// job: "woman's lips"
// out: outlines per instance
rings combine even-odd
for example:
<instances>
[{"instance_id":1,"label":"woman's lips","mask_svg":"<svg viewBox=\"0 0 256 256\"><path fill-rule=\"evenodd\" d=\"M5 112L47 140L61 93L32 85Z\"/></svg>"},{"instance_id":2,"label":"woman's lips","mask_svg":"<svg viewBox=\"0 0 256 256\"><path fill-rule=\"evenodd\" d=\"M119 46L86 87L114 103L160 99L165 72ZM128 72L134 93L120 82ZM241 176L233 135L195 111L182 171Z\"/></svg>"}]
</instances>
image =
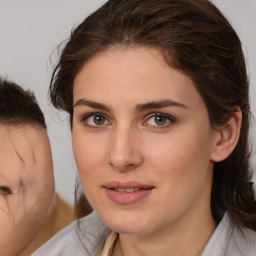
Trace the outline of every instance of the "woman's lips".
<instances>
[{"instance_id":1,"label":"woman's lips","mask_svg":"<svg viewBox=\"0 0 256 256\"><path fill-rule=\"evenodd\" d=\"M104 185L103 187L105 190L107 196L114 202L118 204L125 205L129 205L134 203L142 199L150 194L154 188L154 186L142 184L137 182L132 181L126 182L121 182L113 181L115 182L110 182Z\"/></svg>"}]
</instances>

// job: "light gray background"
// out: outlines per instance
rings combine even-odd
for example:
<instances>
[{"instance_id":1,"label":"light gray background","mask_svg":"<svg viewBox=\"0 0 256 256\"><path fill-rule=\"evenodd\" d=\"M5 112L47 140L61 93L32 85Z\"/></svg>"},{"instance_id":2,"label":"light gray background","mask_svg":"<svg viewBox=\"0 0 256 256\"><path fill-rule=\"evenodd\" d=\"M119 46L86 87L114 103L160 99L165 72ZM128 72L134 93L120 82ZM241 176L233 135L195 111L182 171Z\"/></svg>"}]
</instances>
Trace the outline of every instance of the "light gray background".
<instances>
[{"instance_id":1,"label":"light gray background","mask_svg":"<svg viewBox=\"0 0 256 256\"><path fill-rule=\"evenodd\" d=\"M0 74L3 78L7 78L23 86L24 88L33 90L45 115L52 147L56 184L56 189L62 197L72 204L74 196L74 185L76 170L71 145L71 136L66 114L57 113L50 104L47 98L47 94L50 77L53 67L56 62L56 52L53 51L60 42L68 37L73 26L79 24L83 19L86 16L101 5L105 1L99 0L0 0ZM256 0L212 0L229 19L241 37L246 55L251 83L251 89L250 93L252 104L252 112L256 115L256 24ZM254 155L252 161L256 167L256 139L253 139L252 146ZM254 125L252 132L252 139L256 130Z\"/></svg>"}]
</instances>

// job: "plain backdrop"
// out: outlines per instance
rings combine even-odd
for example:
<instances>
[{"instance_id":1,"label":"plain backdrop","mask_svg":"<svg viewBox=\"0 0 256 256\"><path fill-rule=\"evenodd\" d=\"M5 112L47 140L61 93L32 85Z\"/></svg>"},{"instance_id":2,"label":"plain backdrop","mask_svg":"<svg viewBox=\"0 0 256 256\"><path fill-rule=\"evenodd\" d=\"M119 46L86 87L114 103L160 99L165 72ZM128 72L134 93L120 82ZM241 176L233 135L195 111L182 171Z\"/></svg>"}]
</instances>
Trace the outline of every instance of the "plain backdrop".
<instances>
[{"instance_id":1,"label":"plain backdrop","mask_svg":"<svg viewBox=\"0 0 256 256\"><path fill-rule=\"evenodd\" d=\"M76 172L76 167L74 162L71 144L71 135L68 122L67 115L63 113L59 113L51 106L47 97L48 88L51 74L58 55L54 50L60 42L68 37L72 28L77 25L90 13L100 6L104 1L98 0L0 0L0 75L21 85L25 88L34 91L37 99L44 113L48 127L48 133L51 141L54 165L56 184L56 189L60 195L72 204L74 199L74 187ZM228 18L238 33L242 41L248 66L248 70L251 82L250 96L252 105L252 111L256 116L256 29L256 0L212 0ZM256 135L255 123L251 133L251 138L253 153L252 161L254 166L256 166Z\"/></svg>"}]
</instances>

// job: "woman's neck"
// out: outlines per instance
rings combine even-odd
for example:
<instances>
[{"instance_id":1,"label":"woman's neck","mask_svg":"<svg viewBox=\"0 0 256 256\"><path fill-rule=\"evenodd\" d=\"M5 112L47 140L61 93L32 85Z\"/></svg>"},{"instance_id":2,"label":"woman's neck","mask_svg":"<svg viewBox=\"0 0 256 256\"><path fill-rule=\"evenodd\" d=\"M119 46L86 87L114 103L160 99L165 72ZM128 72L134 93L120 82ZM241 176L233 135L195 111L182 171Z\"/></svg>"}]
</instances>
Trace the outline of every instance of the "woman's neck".
<instances>
[{"instance_id":1,"label":"woman's neck","mask_svg":"<svg viewBox=\"0 0 256 256\"><path fill-rule=\"evenodd\" d=\"M113 252L113 256L126 256L130 255L137 256L160 256L164 255L179 256L196 256L200 255L212 234L216 226L211 213L202 212L195 217L197 218L192 221L189 220L190 218L180 220L158 231L145 235L123 234L119 234L119 238L116 244Z\"/></svg>"}]
</instances>

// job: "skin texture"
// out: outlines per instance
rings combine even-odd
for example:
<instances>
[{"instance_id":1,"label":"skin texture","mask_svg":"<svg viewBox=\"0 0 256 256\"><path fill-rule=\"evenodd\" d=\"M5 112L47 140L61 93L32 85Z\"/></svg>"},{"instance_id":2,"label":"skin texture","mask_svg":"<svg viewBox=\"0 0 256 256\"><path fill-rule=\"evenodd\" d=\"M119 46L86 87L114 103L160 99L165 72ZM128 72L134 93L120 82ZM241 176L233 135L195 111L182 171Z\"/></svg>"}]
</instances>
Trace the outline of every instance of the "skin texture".
<instances>
[{"instance_id":1,"label":"skin texture","mask_svg":"<svg viewBox=\"0 0 256 256\"><path fill-rule=\"evenodd\" d=\"M55 195L54 188L54 184L53 169L50 144L46 131L43 128L33 124L15 126L0 125L0 139L1 143L0 152L0 236L0 247L1 255L10 256L18 255L27 246L41 226L44 223L53 207Z\"/></svg>"},{"instance_id":2,"label":"skin texture","mask_svg":"<svg viewBox=\"0 0 256 256\"><path fill-rule=\"evenodd\" d=\"M223 136L222 131L214 129L210 124L207 110L204 102L191 79L183 73L169 67L164 61L159 51L143 47L137 48L126 48L116 47L97 55L81 69L74 81L74 113L72 134L73 138L73 149L81 184L86 195L92 206L106 224L112 229L120 233L113 255L197 255L210 237L216 225L213 219L210 208L210 199L214 159L219 160L223 159L224 154L221 150L222 139L230 136ZM108 197L105 188L108 183L113 181L124 182L134 181L152 187L149 193L141 199L129 204L116 203ZM167 100L175 102L169 106L141 105L153 102L162 102ZM226 135L231 130L227 128ZM108 108L103 109L102 104ZM90 104L95 102L100 104Z\"/></svg>"}]
</instances>

